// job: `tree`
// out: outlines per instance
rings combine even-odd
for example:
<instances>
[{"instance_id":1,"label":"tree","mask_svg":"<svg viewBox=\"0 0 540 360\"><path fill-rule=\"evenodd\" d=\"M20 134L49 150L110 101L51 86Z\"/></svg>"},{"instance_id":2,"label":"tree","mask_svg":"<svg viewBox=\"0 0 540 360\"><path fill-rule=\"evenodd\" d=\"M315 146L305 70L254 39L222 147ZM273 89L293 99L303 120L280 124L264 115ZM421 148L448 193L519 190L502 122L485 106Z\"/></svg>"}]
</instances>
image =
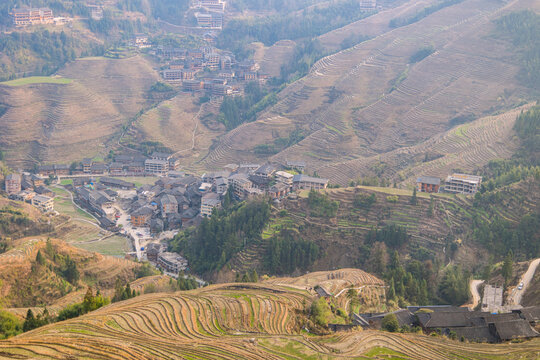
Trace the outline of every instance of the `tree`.
<instances>
[{"instance_id":1,"label":"tree","mask_svg":"<svg viewBox=\"0 0 540 360\"><path fill-rule=\"evenodd\" d=\"M325 298L321 297L312 303L311 310L311 316L313 321L318 325L323 327L327 326L332 313L330 307L327 302Z\"/></svg>"},{"instance_id":2,"label":"tree","mask_svg":"<svg viewBox=\"0 0 540 360\"><path fill-rule=\"evenodd\" d=\"M434 204L433 200L433 196L430 196L430 201L427 213L429 217L433 217Z\"/></svg>"},{"instance_id":3,"label":"tree","mask_svg":"<svg viewBox=\"0 0 540 360\"><path fill-rule=\"evenodd\" d=\"M509 251L509 252L505 258L502 268L502 275L505 279L505 283L508 283L512 275L513 260L513 256L512 251Z\"/></svg>"},{"instance_id":4,"label":"tree","mask_svg":"<svg viewBox=\"0 0 540 360\"><path fill-rule=\"evenodd\" d=\"M399 323L397 318L395 314L391 313L389 314L388 314L383 318L382 323L381 325L383 330L391 332L395 332L399 331Z\"/></svg>"},{"instance_id":5,"label":"tree","mask_svg":"<svg viewBox=\"0 0 540 360\"><path fill-rule=\"evenodd\" d=\"M41 252L42 251L38 250L35 261L36 261L36 263L40 265L44 265L45 263L45 259L41 253Z\"/></svg>"},{"instance_id":6,"label":"tree","mask_svg":"<svg viewBox=\"0 0 540 360\"><path fill-rule=\"evenodd\" d=\"M395 293L395 289L394 278L392 277L390 281L389 289L387 294L387 298L388 300L392 300L394 299L396 294Z\"/></svg>"},{"instance_id":7,"label":"tree","mask_svg":"<svg viewBox=\"0 0 540 360\"><path fill-rule=\"evenodd\" d=\"M413 205L417 205L418 200L417 199L417 191L416 186L413 191L413 194L410 200L410 203Z\"/></svg>"},{"instance_id":8,"label":"tree","mask_svg":"<svg viewBox=\"0 0 540 360\"><path fill-rule=\"evenodd\" d=\"M30 309L28 309L26 317L22 328L24 332L30 331L31 330L37 328L37 322L32 310Z\"/></svg>"},{"instance_id":9,"label":"tree","mask_svg":"<svg viewBox=\"0 0 540 360\"><path fill-rule=\"evenodd\" d=\"M10 313L6 311L0 311L0 339L6 339L12 336L19 334L22 330L22 326L21 322L17 317Z\"/></svg>"}]
</instances>

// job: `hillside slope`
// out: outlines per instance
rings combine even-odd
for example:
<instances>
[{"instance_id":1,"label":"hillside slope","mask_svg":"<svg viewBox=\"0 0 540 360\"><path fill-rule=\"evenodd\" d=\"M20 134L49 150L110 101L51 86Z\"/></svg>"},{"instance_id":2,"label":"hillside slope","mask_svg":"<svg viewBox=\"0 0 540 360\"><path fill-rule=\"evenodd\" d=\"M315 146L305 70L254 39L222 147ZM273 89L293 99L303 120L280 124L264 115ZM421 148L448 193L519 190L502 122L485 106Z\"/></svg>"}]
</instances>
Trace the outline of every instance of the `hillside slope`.
<instances>
[{"instance_id":1,"label":"hillside slope","mask_svg":"<svg viewBox=\"0 0 540 360\"><path fill-rule=\"evenodd\" d=\"M148 104L147 92L158 79L158 75L147 61L140 57L115 60L101 58L90 58L80 59L67 65L59 74L62 78L73 80L63 84L50 84L40 83L17 86L7 86L0 84L0 102L8 106L7 112L0 118L0 126L3 130L0 134L0 147L6 150L6 161L13 167L30 167L37 162L49 163L61 161L67 163L88 156L93 157L104 151L103 146L111 137L121 129L125 122Z\"/></svg>"},{"instance_id":2,"label":"hillside slope","mask_svg":"<svg viewBox=\"0 0 540 360\"><path fill-rule=\"evenodd\" d=\"M71 302L80 301L88 285L101 289L114 288L116 279L120 279L124 283L135 279L134 270L141 265L127 260L105 256L75 248L59 240L39 238L24 238L16 241L11 249L0 255L0 293L5 307L29 307L54 304L58 306L66 305ZM77 277L68 271L70 261L75 265ZM36 260L38 250L44 259L43 263L39 264Z\"/></svg>"},{"instance_id":3,"label":"hillside slope","mask_svg":"<svg viewBox=\"0 0 540 360\"><path fill-rule=\"evenodd\" d=\"M259 160L251 152L257 144L272 142L276 137L283 137L296 127L304 129L309 135L302 141L273 156L271 160L283 163L287 160L306 160L308 172L318 171L335 162L344 163L327 172L333 181L344 182L336 174L349 172L346 160L357 161L423 142L449 129L455 118L479 118L496 110L511 108L528 96L529 91L517 82L516 75L519 70L518 60L513 56L511 43L488 36L494 31L493 20L510 11L515 11L532 4L526 0L516 0L509 3L489 0L467 0L438 11L413 24L392 30L354 47L324 58L314 65L309 75L287 87L280 95L278 103L259 117L258 121L240 126L223 137L201 165L215 167L240 159L247 161ZM416 63L411 63L410 59L419 49L432 45L436 52ZM361 169L352 169L353 178L361 173Z\"/></svg>"},{"instance_id":4,"label":"hillside slope","mask_svg":"<svg viewBox=\"0 0 540 360\"><path fill-rule=\"evenodd\" d=\"M232 284L214 285L206 288L172 294L152 294L113 304L78 318L46 326L5 341L0 341L0 351L4 358L42 358L145 359L301 359L310 358L341 359L352 358L380 358L381 354L390 354L405 359L484 359L488 358L523 359L534 359L540 352L539 340L524 342L520 346L476 344L464 344L442 338L408 334L395 334L372 331L351 332L343 335L322 336L305 336L300 331L306 321L305 306L315 297L309 292L262 282L258 284Z\"/></svg>"}]
</instances>

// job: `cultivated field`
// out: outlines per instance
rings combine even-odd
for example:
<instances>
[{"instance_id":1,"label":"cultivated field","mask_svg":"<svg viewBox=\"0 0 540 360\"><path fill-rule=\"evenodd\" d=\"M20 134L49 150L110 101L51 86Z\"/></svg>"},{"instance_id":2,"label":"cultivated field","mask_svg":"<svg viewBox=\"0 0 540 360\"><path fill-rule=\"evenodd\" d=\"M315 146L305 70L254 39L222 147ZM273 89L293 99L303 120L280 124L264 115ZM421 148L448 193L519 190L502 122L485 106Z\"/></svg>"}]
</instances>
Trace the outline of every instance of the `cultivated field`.
<instances>
[{"instance_id":1,"label":"cultivated field","mask_svg":"<svg viewBox=\"0 0 540 360\"><path fill-rule=\"evenodd\" d=\"M389 358L412 359L535 359L540 353L540 342L536 340L522 343L518 346L503 345L465 344L445 339L409 334L395 334L373 331L353 331L342 335L320 336L309 336L301 330L306 320L304 309L314 298L306 291L266 283L250 284L235 284L211 285L206 288L172 294L151 294L141 296L105 307L82 317L43 327L11 339L0 342L0 350L3 356L10 357L52 359L56 358L131 359L340 359L360 358L375 359Z\"/></svg>"},{"instance_id":2,"label":"cultivated field","mask_svg":"<svg viewBox=\"0 0 540 360\"><path fill-rule=\"evenodd\" d=\"M45 257L46 251L46 238L35 237L17 240L12 249L0 255L0 278L1 282L0 293L4 301L3 305L7 307L21 307L34 306L39 304L52 305L59 307L67 305L72 296L65 298L67 294L78 291L76 296L84 296L84 286L79 287L68 283L55 272L55 266L59 266L50 254L52 268L43 265L38 271L33 270L37 253L40 250ZM69 255L77 265L80 275L80 285L92 285L103 290L114 288L117 277L126 282L134 279L133 270L139 266L137 263L122 259L102 255L73 247L60 240L51 239L55 256L65 257Z\"/></svg>"},{"instance_id":3,"label":"cultivated field","mask_svg":"<svg viewBox=\"0 0 540 360\"><path fill-rule=\"evenodd\" d=\"M37 162L51 163L60 161L66 163L89 156L104 155L107 151L103 146L119 132L125 122L148 104L147 91L158 78L157 73L143 57L134 57L129 59L117 60L98 58L81 59L71 63L58 73L62 78L32 78L20 79L8 84L0 84L0 103L8 105L8 110L0 119L0 145L5 149L8 163L13 167L30 167Z\"/></svg>"},{"instance_id":4,"label":"cultivated field","mask_svg":"<svg viewBox=\"0 0 540 360\"><path fill-rule=\"evenodd\" d=\"M337 162L346 164L349 160L361 163L366 159L425 142L447 132L453 119L464 117L478 119L498 111L506 111L527 98L528 90L520 86L515 78L518 71L517 59L512 55L511 43L489 37L494 29L492 21L507 12L520 9L528 0L518 0L507 3L484 0L467 0L462 3L447 7L413 24L386 32L354 47L324 58L314 65L309 75L286 88L279 96L281 101L260 116L258 121L241 126L222 137L202 163L205 167L216 167L232 162L261 160L252 155L256 144L270 143L277 137L282 137L296 127L303 128L309 135L303 140L269 159L283 164L287 160L306 160L308 165L307 171L321 173L325 167ZM348 174L342 178L331 179L341 183L362 174L360 169L349 170L345 167L336 166L324 174L334 177L341 172ZM382 23L405 12L417 10L398 7L358 22L357 26L381 16ZM419 63L409 64L410 57L418 50L432 44L436 51ZM513 149L511 144L507 151L504 145L501 156L507 156ZM400 158L410 162L405 151Z\"/></svg>"}]
</instances>

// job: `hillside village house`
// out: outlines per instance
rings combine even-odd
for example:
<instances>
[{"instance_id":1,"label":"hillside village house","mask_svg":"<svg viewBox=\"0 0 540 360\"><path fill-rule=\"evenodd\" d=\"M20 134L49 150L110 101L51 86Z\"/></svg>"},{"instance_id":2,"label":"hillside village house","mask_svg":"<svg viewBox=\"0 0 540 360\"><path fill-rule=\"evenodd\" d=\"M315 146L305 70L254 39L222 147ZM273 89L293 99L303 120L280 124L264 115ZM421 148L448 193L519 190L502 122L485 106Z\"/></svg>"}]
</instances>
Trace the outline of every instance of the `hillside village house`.
<instances>
[{"instance_id":1,"label":"hillside village house","mask_svg":"<svg viewBox=\"0 0 540 360\"><path fill-rule=\"evenodd\" d=\"M302 189L313 190L318 190L325 189L328 184L328 179L317 178L308 176L301 174L297 175L294 175L293 180L293 186L294 190Z\"/></svg>"},{"instance_id":2,"label":"hillside village house","mask_svg":"<svg viewBox=\"0 0 540 360\"><path fill-rule=\"evenodd\" d=\"M93 163L92 159L88 158L84 158L81 162L83 171L85 173L91 173L91 167Z\"/></svg>"},{"instance_id":3,"label":"hillside village house","mask_svg":"<svg viewBox=\"0 0 540 360\"><path fill-rule=\"evenodd\" d=\"M481 176L477 176L465 174L453 174L448 176L445 182L444 189L445 192L457 193L468 194L475 194L479 189L481 184L482 178Z\"/></svg>"},{"instance_id":4,"label":"hillside village house","mask_svg":"<svg viewBox=\"0 0 540 360\"><path fill-rule=\"evenodd\" d=\"M177 214L178 212L178 203L175 197L171 195L167 194L166 194L161 197L160 202L160 208L162 216L165 217L170 214Z\"/></svg>"},{"instance_id":5,"label":"hillside village house","mask_svg":"<svg viewBox=\"0 0 540 360\"><path fill-rule=\"evenodd\" d=\"M200 211L202 216L207 217L211 217L212 212L214 208L218 208L221 207L221 202L220 195L216 193L209 193L204 195L201 199L201 209Z\"/></svg>"},{"instance_id":6,"label":"hillside village house","mask_svg":"<svg viewBox=\"0 0 540 360\"><path fill-rule=\"evenodd\" d=\"M14 25L19 26L31 25L40 24L47 24L52 23L54 19L52 10L48 8L23 8L19 9L15 9L10 13Z\"/></svg>"},{"instance_id":7,"label":"hillside village house","mask_svg":"<svg viewBox=\"0 0 540 360\"><path fill-rule=\"evenodd\" d=\"M144 164L145 168L144 168L146 173L155 175L162 176L167 174L169 170L169 162L165 160L150 159L146 159Z\"/></svg>"},{"instance_id":8,"label":"hillside village house","mask_svg":"<svg viewBox=\"0 0 540 360\"><path fill-rule=\"evenodd\" d=\"M278 171L274 174L276 175L276 180L285 184L292 185L293 183L293 181L294 175L284 171Z\"/></svg>"},{"instance_id":9,"label":"hillside village house","mask_svg":"<svg viewBox=\"0 0 540 360\"><path fill-rule=\"evenodd\" d=\"M417 190L420 192L433 193L437 193L439 192L440 184L441 180L439 178L430 176L422 176L417 179Z\"/></svg>"},{"instance_id":10,"label":"hillside village house","mask_svg":"<svg viewBox=\"0 0 540 360\"><path fill-rule=\"evenodd\" d=\"M13 173L12 174L8 174L5 178L5 192L9 195L19 193L21 190L21 175Z\"/></svg>"},{"instance_id":11,"label":"hillside village house","mask_svg":"<svg viewBox=\"0 0 540 360\"><path fill-rule=\"evenodd\" d=\"M54 200L51 198L46 196L40 195L36 195L36 196L32 198L32 205L34 206L44 213L46 213L54 210Z\"/></svg>"},{"instance_id":12,"label":"hillside village house","mask_svg":"<svg viewBox=\"0 0 540 360\"><path fill-rule=\"evenodd\" d=\"M144 206L139 209L131 213L131 223L133 227L142 227L147 226L152 216L153 212L153 211L150 207Z\"/></svg>"},{"instance_id":13,"label":"hillside village house","mask_svg":"<svg viewBox=\"0 0 540 360\"><path fill-rule=\"evenodd\" d=\"M186 259L176 253L166 252L160 252L157 257L157 263L159 267L168 272L172 273L177 274L181 271L184 271L187 267L188 263Z\"/></svg>"}]
</instances>

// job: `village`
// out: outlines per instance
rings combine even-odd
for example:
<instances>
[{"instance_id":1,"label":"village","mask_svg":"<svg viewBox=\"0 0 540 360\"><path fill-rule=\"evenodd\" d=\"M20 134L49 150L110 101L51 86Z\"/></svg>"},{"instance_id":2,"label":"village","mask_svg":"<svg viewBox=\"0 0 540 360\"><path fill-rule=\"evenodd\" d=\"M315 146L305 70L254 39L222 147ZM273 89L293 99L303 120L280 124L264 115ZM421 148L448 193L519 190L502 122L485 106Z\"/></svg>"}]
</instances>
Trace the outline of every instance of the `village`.
<instances>
[{"instance_id":1,"label":"village","mask_svg":"<svg viewBox=\"0 0 540 360\"><path fill-rule=\"evenodd\" d=\"M264 163L228 164L218 171L208 172L198 176L181 171L180 160L172 154L155 152L150 156L118 154L111 163L96 162L88 158L72 165L58 164L37 167L34 172L13 173L6 177L4 190L11 199L28 202L45 214L54 214L54 191L50 189L50 184L60 184L61 180L71 179L63 187L71 193L76 204L90 213L97 219L103 229L126 236L132 241L134 251L128 254L139 260L148 260L172 275L189 269L187 261L179 255L167 252L164 240L172 238L179 230L199 225L203 219L211 217L214 211L220 208L226 196L236 200L243 200L251 197L268 196L278 208L284 197L295 198L300 190L325 190L329 185L329 180L305 174L305 161L288 161L284 164ZM477 176L461 174L448 175L443 187L439 177L422 176L417 179L416 191L434 193L445 191L450 193L473 194L479 190L482 178ZM146 184L138 186L133 182L125 179L146 178Z\"/></svg>"}]
</instances>

